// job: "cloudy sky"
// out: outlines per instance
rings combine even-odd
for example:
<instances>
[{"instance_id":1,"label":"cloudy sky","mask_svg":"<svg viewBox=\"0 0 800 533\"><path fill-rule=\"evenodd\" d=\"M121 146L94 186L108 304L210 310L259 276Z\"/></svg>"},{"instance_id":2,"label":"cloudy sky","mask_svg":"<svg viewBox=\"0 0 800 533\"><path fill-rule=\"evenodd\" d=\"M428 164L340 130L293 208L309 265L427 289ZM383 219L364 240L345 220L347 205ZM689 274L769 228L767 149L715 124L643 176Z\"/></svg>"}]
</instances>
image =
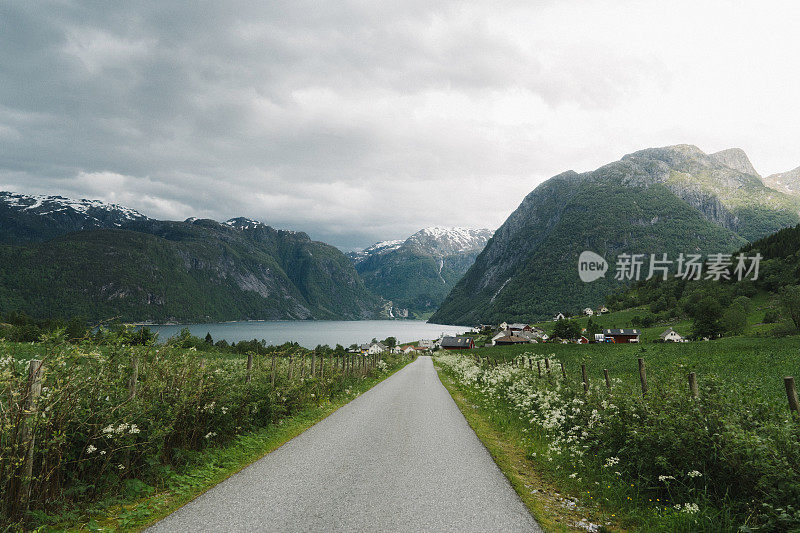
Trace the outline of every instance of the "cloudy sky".
<instances>
[{"instance_id":1,"label":"cloudy sky","mask_svg":"<svg viewBox=\"0 0 800 533\"><path fill-rule=\"evenodd\" d=\"M428 224L497 228L535 185L564 170L588 171L642 147L692 143L709 152L733 146L744 148L763 176L800 166L800 39L797 28L800 11L794 2L454 1L337 1L113 2L8 0L0 3L0 190L94 198L125 204L156 218L251 216L277 227L306 230L312 237L348 249L405 236Z\"/></svg>"}]
</instances>

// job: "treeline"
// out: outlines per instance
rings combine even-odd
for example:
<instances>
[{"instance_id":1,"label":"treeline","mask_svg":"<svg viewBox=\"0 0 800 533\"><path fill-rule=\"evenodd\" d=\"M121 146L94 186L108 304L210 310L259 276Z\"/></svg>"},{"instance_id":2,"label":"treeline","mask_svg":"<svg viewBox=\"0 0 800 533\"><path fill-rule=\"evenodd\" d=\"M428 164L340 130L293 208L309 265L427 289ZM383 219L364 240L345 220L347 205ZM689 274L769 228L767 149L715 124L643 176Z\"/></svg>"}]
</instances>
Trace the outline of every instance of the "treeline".
<instances>
[{"instance_id":1,"label":"treeline","mask_svg":"<svg viewBox=\"0 0 800 533\"><path fill-rule=\"evenodd\" d=\"M761 253L759 270L757 279L734 279L716 281L706 280L687 280L680 278L655 278L641 282L633 287L611 295L607 300L609 308L617 310L646 306L650 313L635 318L633 326L649 327L656 323L684 316L692 319L692 336L696 338L713 338L726 334L742 334L747 326L747 317L752 311L752 298L760 292L767 292L775 296L779 305L765 311L762 323L779 323L784 317L793 319L786 327L776 328L776 334L788 334L800 329L800 225L792 228L787 228L754 243L749 244L733 255L733 262L740 252L749 258Z\"/></svg>"}]
</instances>

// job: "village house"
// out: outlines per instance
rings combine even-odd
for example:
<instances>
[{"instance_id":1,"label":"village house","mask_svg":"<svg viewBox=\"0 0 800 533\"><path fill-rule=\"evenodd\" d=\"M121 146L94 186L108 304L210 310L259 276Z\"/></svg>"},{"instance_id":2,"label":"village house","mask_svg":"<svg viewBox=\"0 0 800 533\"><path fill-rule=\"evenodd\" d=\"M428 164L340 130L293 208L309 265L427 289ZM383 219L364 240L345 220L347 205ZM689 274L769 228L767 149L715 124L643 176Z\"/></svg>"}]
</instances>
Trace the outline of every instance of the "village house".
<instances>
[{"instance_id":1,"label":"village house","mask_svg":"<svg viewBox=\"0 0 800 533\"><path fill-rule=\"evenodd\" d=\"M594 311L590 308L588 307L583 310L583 314L587 316L592 316L594 315Z\"/></svg>"},{"instance_id":2,"label":"village house","mask_svg":"<svg viewBox=\"0 0 800 533\"><path fill-rule=\"evenodd\" d=\"M566 317L563 313L559 312L552 320L557 322L557 321L565 319Z\"/></svg>"},{"instance_id":3,"label":"village house","mask_svg":"<svg viewBox=\"0 0 800 533\"><path fill-rule=\"evenodd\" d=\"M509 327L510 326L506 323L508 322L503 322L499 324L498 327L501 330L507 330Z\"/></svg>"},{"instance_id":4,"label":"village house","mask_svg":"<svg viewBox=\"0 0 800 533\"><path fill-rule=\"evenodd\" d=\"M527 338L515 335L510 335L504 336L493 341L494 345L509 345L524 344L532 342Z\"/></svg>"},{"instance_id":5,"label":"village house","mask_svg":"<svg viewBox=\"0 0 800 533\"><path fill-rule=\"evenodd\" d=\"M587 344L589 343L589 339L585 336L581 336L577 341L578 344Z\"/></svg>"},{"instance_id":6,"label":"village house","mask_svg":"<svg viewBox=\"0 0 800 533\"><path fill-rule=\"evenodd\" d=\"M604 314L609 312L609 311L606 306L602 306L597 310L596 314L599 315Z\"/></svg>"},{"instance_id":7,"label":"village house","mask_svg":"<svg viewBox=\"0 0 800 533\"><path fill-rule=\"evenodd\" d=\"M461 336L457 337L450 337L446 336L442 338L440 345L442 349L451 350L471 349L474 348L474 340L470 337L465 337Z\"/></svg>"},{"instance_id":8,"label":"village house","mask_svg":"<svg viewBox=\"0 0 800 533\"><path fill-rule=\"evenodd\" d=\"M513 332L525 331L528 332L532 331L532 329L530 325L522 323L514 323L507 328Z\"/></svg>"},{"instance_id":9,"label":"village house","mask_svg":"<svg viewBox=\"0 0 800 533\"><path fill-rule=\"evenodd\" d=\"M603 334L605 342L618 343L639 343L640 339L641 331L637 329L606 329Z\"/></svg>"},{"instance_id":10,"label":"village house","mask_svg":"<svg viewBox=\"0 0 800 533\"><path fill-rule=\"evenodd\" d=\"M661 334L660 337L663 342L686 342L686 339L676 332L671 328L669 328Z\"/></svg>"},{"instance_id":11,"label":"village house","mask_svg":"<svg viewBox=\"0 0 800 533\"><path fill-rule=\"evenodd\" d=\"M418 344L421 348L430 350L434 348L434 341L432 340L420 340Z\"/></svg>"}]
</instances>

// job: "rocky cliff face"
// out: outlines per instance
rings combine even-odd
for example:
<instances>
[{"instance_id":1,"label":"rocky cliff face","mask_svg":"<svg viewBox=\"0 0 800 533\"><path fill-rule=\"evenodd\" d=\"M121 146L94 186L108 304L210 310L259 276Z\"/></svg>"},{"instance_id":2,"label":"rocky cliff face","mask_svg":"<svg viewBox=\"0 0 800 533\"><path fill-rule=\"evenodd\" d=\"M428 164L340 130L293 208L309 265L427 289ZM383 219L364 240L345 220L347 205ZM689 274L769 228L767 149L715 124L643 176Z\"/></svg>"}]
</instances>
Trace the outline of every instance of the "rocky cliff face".
<instances>
[{"instance_id":1,"label":"rocky cliff face","mask_svg":"<svg viewBox=\"0 0 800 533\"><path fill-rule=\"evenodd\" d=\"M620 253L676 253L693 251L714 252L735 250L745 242L797 223L800 218L800 202L795 198L765 186L741 152L733 149L709 156L691 144L637 151L592 172L580 174L570 171L551 178L531 192L497 232L469 270L451 292L430 321L467 324L508 320L522 321L546 318L562 311L567 312L602 303L605 295L617 287L613 275L615 257ZM577 274L577 257L585 249L602 254L611 264L611 275L590 284L582 283Z\"/></svg>"},{"instance_id":2,"label":"rocky cliff face","mask_svg":"<svg viewBox=\"0 0 800 533\"><path fill-rule=\"evenodd\" d=\"M767 186L779 191L795 196L800 195L800 167L793 169L793 170L781 173L773 174L765 178L764 181Z\"/></svg>"}]
</instances>

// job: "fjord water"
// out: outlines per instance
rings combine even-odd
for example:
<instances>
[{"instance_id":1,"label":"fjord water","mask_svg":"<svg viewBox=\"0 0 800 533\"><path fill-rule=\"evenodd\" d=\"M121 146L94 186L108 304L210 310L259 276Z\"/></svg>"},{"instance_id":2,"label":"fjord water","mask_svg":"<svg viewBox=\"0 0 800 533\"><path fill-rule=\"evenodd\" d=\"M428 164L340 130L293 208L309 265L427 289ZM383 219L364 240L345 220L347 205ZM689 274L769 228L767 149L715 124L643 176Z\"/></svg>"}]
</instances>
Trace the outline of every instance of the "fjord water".
<instances>
[{"instance_id":1,"label":"fjord water","mask_svg":"<svg viewBox=\"0 0 800 533\"><path fill-rule=\"evenodd\" d=\"M354 343L365 343L375 338L379 340L392 336L402 343L425 339L435 339L444 334L459 334L468 329L462 326L441 325L412 320L367 320L365 321L258 321L173 325L160 325L148 326L152 331L158 332L161 342L187 328L193 335L204 337L209 332L214 341L224 340L231 342L256 339L265 340L267 344L278 345L287 342L296 342L307 349L326 344L333 346L340 344L346 347Z\"/></svg>"}]
</instances>

